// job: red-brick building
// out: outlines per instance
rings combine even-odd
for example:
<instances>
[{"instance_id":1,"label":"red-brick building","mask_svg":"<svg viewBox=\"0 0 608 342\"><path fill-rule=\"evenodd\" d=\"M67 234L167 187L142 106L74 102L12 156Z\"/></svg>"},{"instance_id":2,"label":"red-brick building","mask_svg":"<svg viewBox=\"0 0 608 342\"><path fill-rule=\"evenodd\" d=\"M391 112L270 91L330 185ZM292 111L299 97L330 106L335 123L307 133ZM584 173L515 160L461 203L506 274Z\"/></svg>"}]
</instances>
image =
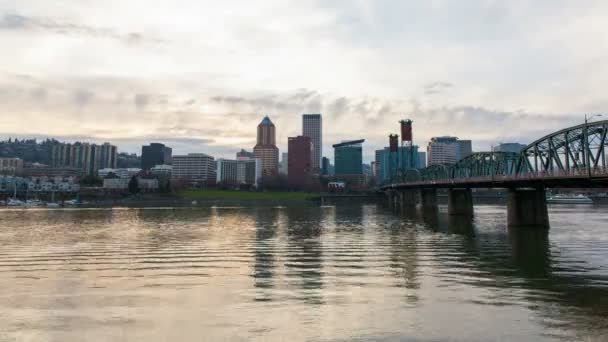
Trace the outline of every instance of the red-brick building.
<instances>
[{"instance_id":1,"label":"red-brick building","mask_svg":"<svg viewBox=\"0 0 608 342\"><path fill-rule=\"evenodd\" d=\"M288 137L288 184L291 189L304 189L309 182L312 169L312 153L313 145L310 137L302 136L296 137Z\"/></svg>"}]
</instances>

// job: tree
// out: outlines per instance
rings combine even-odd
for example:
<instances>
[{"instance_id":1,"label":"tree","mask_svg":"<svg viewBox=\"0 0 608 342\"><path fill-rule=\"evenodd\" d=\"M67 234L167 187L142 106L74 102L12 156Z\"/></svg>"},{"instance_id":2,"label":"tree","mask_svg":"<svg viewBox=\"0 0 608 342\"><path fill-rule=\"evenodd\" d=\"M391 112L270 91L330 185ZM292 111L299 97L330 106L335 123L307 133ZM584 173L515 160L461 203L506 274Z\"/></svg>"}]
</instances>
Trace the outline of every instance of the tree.
<instances>
[{"instance_id":1,"label":"tree","mask_svg":"<svg viewBox=\"0 0 608 342\"><path fill-rule=\"evenodd\" d=\"M140 191L137 177L135 176L133 176L129 182L128 187L129 192L132 194L138 194Z\"/></svg>"}]
</instances>

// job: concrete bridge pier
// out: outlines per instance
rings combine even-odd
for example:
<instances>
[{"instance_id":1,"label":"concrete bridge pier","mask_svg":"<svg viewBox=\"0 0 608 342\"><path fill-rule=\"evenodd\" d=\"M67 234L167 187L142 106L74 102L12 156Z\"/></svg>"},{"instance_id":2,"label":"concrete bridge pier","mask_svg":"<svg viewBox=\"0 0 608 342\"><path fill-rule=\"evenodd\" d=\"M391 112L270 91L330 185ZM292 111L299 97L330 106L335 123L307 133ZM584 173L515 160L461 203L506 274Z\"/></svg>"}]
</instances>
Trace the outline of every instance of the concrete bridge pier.
<instances>
[{"instance_id":1,"label":"concrete bridge pier","mask_svg":"<svg viewBox=\"0 0 608 342\"><path fill-rule=\"evenodd\" d=\"M474 212L473 207L472 192L470 188L465 189L449 189L448 194L448 214L451 215L468 216L472 217Z\"/></svg>"},{"instance_id":2,"label":"concrete bridge pier","mask_svg":"<svg viewBox=\"0 0 608 342\"><path fill-rule=\"evenodd\" d=\"M435 189L424 189L424 188L420 190L421 204L423 210L434 209L432 208L437 208L438 201L437 200L437 190Z\"/></svg>"},{"instance_id":3,"label":"concrete bridge pier","mask_svg":"<svg viewBox=\"0 0 608 342\"><path fill-rule=\"evenodd\" d=\"M549 229L549 222L545 190L540 186L539 188L534 188L520 189L512 188L508 190L507 205L507 222L509 229L515 228L534 229Z\"/></svg>"}]
</instances>

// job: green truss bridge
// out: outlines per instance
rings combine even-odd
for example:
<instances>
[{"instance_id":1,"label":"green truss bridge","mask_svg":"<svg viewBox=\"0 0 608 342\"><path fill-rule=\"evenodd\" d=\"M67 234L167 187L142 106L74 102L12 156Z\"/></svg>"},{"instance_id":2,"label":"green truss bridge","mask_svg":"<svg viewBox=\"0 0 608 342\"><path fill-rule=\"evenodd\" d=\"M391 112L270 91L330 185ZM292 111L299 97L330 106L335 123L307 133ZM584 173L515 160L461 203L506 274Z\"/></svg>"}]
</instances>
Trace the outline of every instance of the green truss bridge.
<instances>
[{"instance_id":1,"label":"green truss bridge","mask_svg":"<svg viewBox=\"0 0 608 342\"><path fill-rule=\"evenodd\" d=\"M423 206L436 206L436 188L449 188L448 213L456 215L473 215L471 188L505 188L509 190L508 208L509 226L529 226L548 227L548 219L545 195L545 188L579 188L608 187L607 147L608 119L567 128L543 137L530 144L519 153L499 152L482 152L474 153L454 164L433 165L421 170L412 169L397 173L388 183L381 185L380 189L386 194L394 205L406 205L415 204L419 197Z\"/></svg>"}]
</instances>

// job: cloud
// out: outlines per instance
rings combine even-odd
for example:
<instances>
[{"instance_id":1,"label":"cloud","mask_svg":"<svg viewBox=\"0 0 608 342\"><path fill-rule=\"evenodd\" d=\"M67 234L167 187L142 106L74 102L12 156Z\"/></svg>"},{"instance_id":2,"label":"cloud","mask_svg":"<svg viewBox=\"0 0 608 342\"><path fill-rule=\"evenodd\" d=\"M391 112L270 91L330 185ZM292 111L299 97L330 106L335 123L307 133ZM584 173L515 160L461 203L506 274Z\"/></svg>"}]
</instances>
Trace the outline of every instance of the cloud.
<instances>
[{"instance_id":1,"label":"cloud","mask_svg":"<svg viewBox=\"0 0 608 342\"><path fill-rule=\"evenodd\" d=\"M79 107L83 107L90 103L93 99L95 95L92 91L87 90L83 89L78 89L74 94L74 98L73 96L74 101Z\"/></svg>"},{"instance_id":2,"label":"cloud","mask_svg":"<svg viewBox=\"0 0 608 342\"><path fill-rule=\"evenodd\" d=\"M109 28L105 28L86 26L49 18L31 17L18 14L5 14L0 20L0 29L15 30L41 30L63 35L83 35L98 38L105 38L118 40L130 45L134 45L142 43L161 43L165 41L155 37L148 36L137 32L132 32L124 34Z\"/></svg>"},{"instance_id":3,"label":"cloud","mask_svg":"<svg viewBox=\"0 0 608 342\"><path fill-rule=\"evenodd\" d=\"M136 94L134 97L134 103L136 107L137 111L143 111L148 104L150 100L150 99L149 95L145 94Z\"/></svg>"},{"instance_id":4,"label":"cloud","mask_svg":"<svg viewBox=\"0 0 608 342\"><path fill-rule=\"evenodd\" d=\"M424 93L428 95L440 93L448 90L453 87L453 84L448 82L432 82L434 83L427 84L424 88Z\"/></svg>"}]
</instances>

